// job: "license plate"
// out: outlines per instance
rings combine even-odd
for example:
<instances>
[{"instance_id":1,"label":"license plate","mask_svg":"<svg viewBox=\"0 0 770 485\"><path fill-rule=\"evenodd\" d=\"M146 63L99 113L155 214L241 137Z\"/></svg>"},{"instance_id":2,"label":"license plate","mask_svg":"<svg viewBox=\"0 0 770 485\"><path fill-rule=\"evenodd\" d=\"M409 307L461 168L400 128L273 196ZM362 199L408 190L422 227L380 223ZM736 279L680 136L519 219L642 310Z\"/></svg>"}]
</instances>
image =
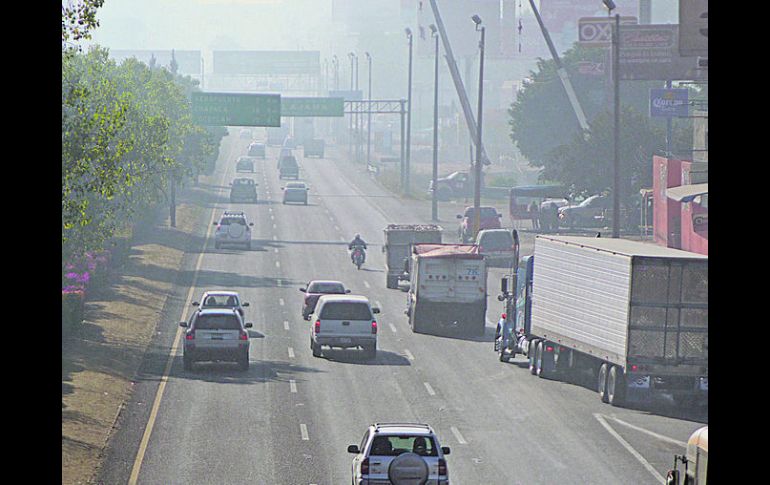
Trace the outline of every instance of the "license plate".
<instances>
[{"instance_id":1,"label":"license plate","mask_svg":"<svg viewBox=\"0 0 770 485\"><path fill-rule=\"evenodd\" d=\"M340 338L338 339L340 343L351 343L351 339L349 338Z\"/></svg>"},{"instance_id":2,"label":"license plate","mask_svg":"<svg viewBox=\"0 0 770 485\"><path fill-rule=\"evenodd\" d=\"M211 338L213 340L223 340L223 336L221 335L212 335Z\"/></svg>"}]
</instances>

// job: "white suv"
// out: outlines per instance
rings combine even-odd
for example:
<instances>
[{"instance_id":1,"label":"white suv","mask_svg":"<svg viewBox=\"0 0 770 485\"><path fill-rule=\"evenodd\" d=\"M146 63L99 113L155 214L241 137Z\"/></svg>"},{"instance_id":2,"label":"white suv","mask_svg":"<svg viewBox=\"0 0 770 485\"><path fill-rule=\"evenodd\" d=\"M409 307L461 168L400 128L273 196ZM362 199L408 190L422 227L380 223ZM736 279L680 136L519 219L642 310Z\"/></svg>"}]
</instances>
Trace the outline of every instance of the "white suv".
<instances>
[{"instance_id":1,"label":"white suv","mask_svg":"<svg viewBox=\"0 0 770 485\"><path fill-rule=\"evenodd\" d=\"M224 244L231 244L244 245L247 249L251 249L251 227L254 223L247 223L244 212L240 211L225 211L221 217L219 222L213 222L217 227L215 234L215 248L218 249Z\"/></svg>"},{"instance_id":2,"label":"white suv","mask_svg":"<svg viewBox=\"0 0 770 485\"><path fill-rule=\"evenodd\" d=\"M429 485L449 485L449 478L445 455L451 454L449 447L441 447L433 430L429 425L410 423L376 423L368 427L360 445L348 445L348 452L356 455L352 464L352 481L354 485L404 483L419 483Z\"/></svg>"},{"instance_id":3,"label":"white suv","mask_svg":"<svg viewBox=\"0 0 770 485\"><path fill-rule=\"evenodd\" d=\"M372 359L376 358L377 346L377 334L378 326L373 314L380 312L379 308L372 308L366 296L350 295L321 295L313 312L310 316L310 346L314 356L319 357L322 353L322 346L347 348L360 347L365 351L367 358Z\"/></svg>"}]
</instances>

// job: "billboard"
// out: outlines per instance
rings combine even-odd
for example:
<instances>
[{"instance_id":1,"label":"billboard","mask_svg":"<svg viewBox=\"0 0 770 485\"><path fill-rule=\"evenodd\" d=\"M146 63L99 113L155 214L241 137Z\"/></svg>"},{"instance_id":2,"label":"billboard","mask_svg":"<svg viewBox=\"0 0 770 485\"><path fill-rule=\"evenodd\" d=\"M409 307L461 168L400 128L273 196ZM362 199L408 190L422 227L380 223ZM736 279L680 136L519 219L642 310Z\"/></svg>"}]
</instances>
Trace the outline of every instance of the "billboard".
<instances>
[{"instance_id":1,"label":"billboard","mask_svg":"<svg viewBox=\"0 0 770 485\"><path fill-rule=\"evenodd\" d=\"M700 80L707 79L707 70L697 70L697 59L680 56L678 50L678 38L679 26L674 24L650 24L648 25L621 25L620 32L620 53L619 74L621 80Z\"/></svg>"},{"instance_id":2,"label":"billboard","mask_svg":"<svg viewBox=\"0 0 770 485\"><path fill-rule=\"evenodd\" d=\"M697 56L708 56L708 0L679 0L679 23L680 27L679 48L680 55L688 57Z\"/></svg>"},{"instance_id":3,"label":"billboard","mask_svg":"<svg viewBox=\"0 0 770 485\"><path fill-rule=\"evenodd\" d=\"M583 17L608 17L608 12L601 0L540 0L539 13L558 51L562 52L572 47L573 43L578 40L578 20ZM623 16L638 16L638 0L626 1L618 0L612 14L619 14Z\"/></svg>"},{"instance_id":4,"label":"billboard","mask_svg":"<svg viewBox=\"0 0 770 485\"><path fill-rule=\"evenodd\" d=\"M686 89L651 88L650 91L650 117L664 117L668 118L677 117L687 117L689 112L688 109L688 100L689 91Z\"/></svg>"},{"instance_id":5,"label":"billboard","mask_svg":"<svg viewBox=\"0 0 770 485\"><path fill-rule=\"evenodd\" d=\"M134 58L149 65L150 59L154 56L156 60L156 66L169 67L172 57L172 50L131 50L109 49L109 57L119 63L128 58ZM178 65L178 73L188 75L199 76L202 70L201 61L201 51L197 50L174 50L174 57Z\"/></svg>"},{"instance_id":6,"label":"billboard","mask_svg":"<svg viewBox=\"0 0 770 485\"><path fill-rule=\"evenodd\" d=\"M213 51L213 69L215 74L226 75L320 75L320 51Z\"/></svg>"}]
</instances>

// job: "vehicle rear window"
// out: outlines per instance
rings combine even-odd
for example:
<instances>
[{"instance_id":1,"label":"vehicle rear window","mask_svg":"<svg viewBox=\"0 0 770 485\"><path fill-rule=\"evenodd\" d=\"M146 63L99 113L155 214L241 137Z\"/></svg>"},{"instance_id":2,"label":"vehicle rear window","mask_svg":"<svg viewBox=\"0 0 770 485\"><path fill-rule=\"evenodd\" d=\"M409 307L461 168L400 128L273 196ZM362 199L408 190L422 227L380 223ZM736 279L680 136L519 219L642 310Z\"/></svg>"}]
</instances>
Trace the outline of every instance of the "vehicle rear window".
<instances>
[{"instance_id":1,"label":"vehicle rear window","mask_svg":"<svg viewBox=\"0 0 770 485\"><path fill-rule=\"evenodd\" d=\"M369 454L376 456L397 456L406 452L413 452L421 456L438 456L436 444L431 436L417 436L401 435L399 436L376 436L373 441Z\"/></svg>"},{"instance_id":2,"label":"vehicle rear window","mask_svg":"<svg viewBox=\"0 0 770 485\"><path fill-rule=\"evenodd\" d=\"M513 240L511 234L507 231L501 231L499 232L494 232L482 234L480 241L480 245L489 249L510 249L513 245Z\"/></svg>"},{"instance_id":3,"label":"vehicle rear window","mask_svg":"<svg viewBox=\"0 0 770 485\"><path fill-rule=\"evenodd\" d=\"M308 287L308 292L313 293L338 294L344 294L344 288L342 284L336 283L313 283Z\"/></svg>"},{"instance_id":4,"label":"vehicle rear window","mask_svg":"<svg viewBox=\"0 0 770 485\"><path fill-rule=\"evenodd\" d=\"M493 218L498 216L496 209L492 207L480 207L480 214L481 218ZM474 208L470 206L465 212L464 217L473 217L474 213Z\"/></svg>"},{"instance_id":5,"label":"vehicle rear window","mask_svg":"<svg viewBox=\"0 0 770 485\"><path fill-rule=\"evenodd\" d=\"M242 218L230 217L221 218L220 225L224 225L237 224L246 225L246 221Z\"/></svg>"},{"instance_id":6,"label":"vehicle rear window","mask_svg":"<svg viewBox=\"0 0 770 485\"><path fill-rule=\"evenodd\" d=\"M320 318L334 320L368 320L372 318L372 315L368 305L366 303L346 302L331 302L324 305L321 313Z\"/></svg>"},{"instance_id":7,"label":"vehicle rear window","mask_svg":"<svg viewBox=\"0 0 770 485\"><path fill-rule=\"evenodd\" d=\"M194 324L194 328L204 330L240 330L240 324L238 318L234 315L199 315Z\"/></svg>"}]
</instances>

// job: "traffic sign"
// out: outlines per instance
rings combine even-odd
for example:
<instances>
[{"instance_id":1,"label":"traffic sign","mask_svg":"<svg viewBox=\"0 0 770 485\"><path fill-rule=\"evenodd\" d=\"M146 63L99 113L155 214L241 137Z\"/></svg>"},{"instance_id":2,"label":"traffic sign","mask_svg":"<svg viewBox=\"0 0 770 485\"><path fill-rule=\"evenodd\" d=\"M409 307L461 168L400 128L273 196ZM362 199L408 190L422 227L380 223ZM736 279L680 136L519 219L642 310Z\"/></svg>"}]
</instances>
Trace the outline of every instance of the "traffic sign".
<instances>
[{"instance_id":1,"label":"traffic sign","mask_svg":"<svg viewBox=\"0 0 770 485\"><path fill-rule=\"evenodd\" d=\"M281 110L281 95L265 94L193 92L191 96L193 121L202 125L227 126L250 126L277 127L281 126L280 122Z\"/></svg>"},{"instance_id":2,"label":"traffic sign","mask_svg":"<svg viewBox=\"0 0 770 485\"><path fill-rule=\"evenodd\" d=\"M578 40L581 45L601 47L610 46L612 41L612 35L613 25L615 21L614 17L584 17L579 19L578 24ZM620 17L620 25L636 25L638 21L637 17L630 16Z\"/></svg>"},{"instance_id":3,"label":"traffic sign","mask_svg":"<svg viewBox=\"0 0 770 485\"><path fill-rule=\"evenodd\" d=\"M281 116L308 117L344 117L344 97L282 97L281 102Z\"/></svg>"}]
</instances>

